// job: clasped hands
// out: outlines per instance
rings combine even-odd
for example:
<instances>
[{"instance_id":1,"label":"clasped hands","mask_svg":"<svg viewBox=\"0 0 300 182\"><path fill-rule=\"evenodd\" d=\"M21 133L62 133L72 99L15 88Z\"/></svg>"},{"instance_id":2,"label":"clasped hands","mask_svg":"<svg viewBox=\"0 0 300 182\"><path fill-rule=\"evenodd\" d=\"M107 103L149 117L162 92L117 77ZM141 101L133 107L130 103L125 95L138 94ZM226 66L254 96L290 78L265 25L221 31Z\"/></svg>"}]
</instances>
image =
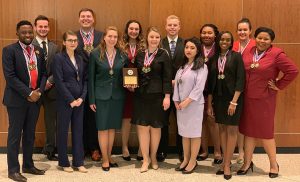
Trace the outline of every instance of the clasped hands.
<instances>
[{"instance_id":1,"label":"clasped hands","mask_svg":"<svg viewBox=\"0 0 300 182\"><path fill-rule=\"evenodd\" d=\"M187 107L188 107L189 103L190 104L192 100L193 99L187 98L185 100L181 102L175 101L174 104L177 110L181 110Z\"/></svg>"},{"instance_id":2,"label":"clasped hands","mask_svg":"<svg viewBox=\"0 0 300 182\"><path fill-rule=\"evenodd\" d=\"M83 100L82 98L79 98L75 100L70 103L71 108L78 107L82 104Z\"/></svg>"},{"instance_id":3,"label":"clasped hands","mask_svg":"<svg viewBox=\"0 0 300 182\"><path fill-rule=\"evenodd\" d=\"M134 92L134 89L138 87L139 86L135 84L132 84L128 85L124 85L124 87L128 89L130 92Z\"/></svg>"},{"instance_id":4,"label":"clasped hands","mask_svg":"<svg viewBox=\"0 0 300 182\"><path fill-rule=\"evenodd\" d=\"M31 95L27 97L27 100L30 102L37 102L39 99L41 95L41 93L38 87L37 89L32 91Z\"/></svg>"}]
</instances>

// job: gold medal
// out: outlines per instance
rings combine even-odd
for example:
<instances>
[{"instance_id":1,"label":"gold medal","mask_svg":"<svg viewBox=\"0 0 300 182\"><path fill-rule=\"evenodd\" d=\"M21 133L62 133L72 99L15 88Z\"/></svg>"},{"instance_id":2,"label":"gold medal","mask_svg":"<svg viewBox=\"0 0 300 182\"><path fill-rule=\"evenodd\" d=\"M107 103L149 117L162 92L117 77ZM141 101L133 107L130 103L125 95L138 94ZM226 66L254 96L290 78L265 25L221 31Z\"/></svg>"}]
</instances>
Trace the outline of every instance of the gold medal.
<instances>
[{"instance_id":1,"label":"gold medal","mask_svg":"<svg viewBox=\"0 0 300 182\"><path fill-rule=\"evenodd\" d=\"M150 72L151 70L151 68L149 67L145 67L145 65L142 69L143 72L146 73Z\"/></svg>"},{"instance_id":2,"label":"gold medal","mask_svg":"<svg viewBox=\"0 0 300 182\"><path fill-rule=\"evenodd\" d=\"M93 45L89 45L88 44L84 45L84 50L89 53L91 53L94 48Z\"/></svg>"},{"instance_id":3,"label":"gold medal","mask_svg":"<svg viewBox=\"0 0 300 182\"><path fill-rule=\"evenodd\" d=\"M221 79L225 79L225 75L223 74L221 74L220 77Z\"/></svg>"},{"instance_id":4,"label":"gold medal","mask_svg":"<svg viewBox=\"0 0 300 182\"><path fill-rule=\"evenodd\" d=\"M255 68L258 68L259 67L259 63L256 63L255 66Z\"/></svg>"},{"instance_id":5,"label":"gold medal","mask_svg":"<svg viewBox=\"0 0 300 182\"><path fill-rule=\"evenodd\" d=\"M208 60L208 58L206 56L204 60L206 63Z\"/></svg>"},{"instance_id":6,"label":"gold medal","mask_svg":"<svg viewBox=\"0 0 300 182\"><path fill-rule=\"evenodd\" d=\"M31 71L36 70L36 64L34 63L30 63L28 66L29 70Z\"/></svg>"},{"instance_id":7,"label":"gold medal","mask_svg":"<svg viewBox=\"0 0 300 182\"><path fill-rule=\"evenodd\" d=\"M253 62L250 66L250 68L253 68L251 69L255 68L255 64Z\"/></svg>"},{"instance_id":8,"label":"gold medal","mask_svg":"<svg viewBox=\"0 0 300 182\"><path fill-rule=\"evenodd\" d=\"M112 76L114 74L113 69L110 69L109 72L110 75Z\"/></svg>"}]
</instances>

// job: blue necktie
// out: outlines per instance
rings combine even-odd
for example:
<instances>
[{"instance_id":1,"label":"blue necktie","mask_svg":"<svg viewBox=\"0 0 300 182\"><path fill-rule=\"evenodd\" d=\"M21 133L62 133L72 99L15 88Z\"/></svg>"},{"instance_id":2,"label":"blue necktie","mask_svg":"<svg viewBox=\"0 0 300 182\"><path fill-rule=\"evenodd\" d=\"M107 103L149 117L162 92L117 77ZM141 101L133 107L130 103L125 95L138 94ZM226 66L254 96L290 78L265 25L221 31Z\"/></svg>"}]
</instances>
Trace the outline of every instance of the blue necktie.
<instances>
[{"instance_id":1,"label":"blue necktie","mask_svg":"<svg viewBox=\"0 0 300 182\"><path fill-rule=\"evenodd\" d=\"M171 43L171 45L170 49L172 58L174 57L174 55L176 47L176 43L173 39L170 43Z\"/></svg>"}]
</instances>

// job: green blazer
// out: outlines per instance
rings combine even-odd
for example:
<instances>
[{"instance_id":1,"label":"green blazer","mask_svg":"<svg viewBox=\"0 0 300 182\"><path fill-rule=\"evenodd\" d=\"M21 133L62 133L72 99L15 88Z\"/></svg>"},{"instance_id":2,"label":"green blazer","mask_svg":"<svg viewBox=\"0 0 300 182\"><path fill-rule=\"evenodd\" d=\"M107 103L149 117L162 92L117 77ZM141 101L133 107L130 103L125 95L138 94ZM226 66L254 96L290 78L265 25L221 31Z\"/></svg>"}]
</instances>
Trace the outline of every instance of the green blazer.
<instances>
[{"instance_id":1,"label":"green blazer","mask_svg":"<svg viewBox=\"0 0 300 182\"><path fill-rule=\"evenodd\" d=\"M109 74L110 67L106 55L104 59L100 59L100 50L101 49L97 48L91 52L89 60L88 71L88 86L89 104L95 104L95 99L106 100L112 99L116 100L125 99L125 94L123 86L123 78L122 69L126 64L128 59L126 55L122 53L118 49L114 60L113 71L113 75Z\"/></svg>"}]
</instances>

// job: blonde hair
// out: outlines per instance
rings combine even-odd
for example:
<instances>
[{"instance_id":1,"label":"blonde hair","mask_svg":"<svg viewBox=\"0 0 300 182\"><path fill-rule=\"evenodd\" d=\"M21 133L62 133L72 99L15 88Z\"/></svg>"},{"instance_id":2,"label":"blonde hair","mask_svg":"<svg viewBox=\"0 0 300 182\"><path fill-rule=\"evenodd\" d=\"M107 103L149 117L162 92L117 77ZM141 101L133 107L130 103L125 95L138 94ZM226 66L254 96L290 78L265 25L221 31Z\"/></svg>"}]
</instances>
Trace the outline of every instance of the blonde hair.
<instances>
[{"instance_id":1,"label":"blonde hair","mask_svg":"<svg viewBox=\"0 0 300 182\"><path fill-rule=\"evenodd\" d=\"M108 26L105 30L105 31L101 39L101 41L98 47L99 47L100 51L100 59L103 60L104 60L106 48L106 43L104 39L105 36L107 35L108 31L112 31L110 30L116 31L118 36L116 46L115 44L115 48L120 50L121 52L125 52L124 51L120 43L120 41L121 37L119 32L117 28L118 27L112 26Z\"/></svg>"},{"instance_id":2,"label":"blonde hair","mask_svg":"<svg viewBox=\"0 0 300 182\"><path fill-rule=\"evenodd\" d=\"M177 19L179 22L180 25L180 20L178 16L174 15L169 15L166 19L166 21L173 19Z\"/></svg>"}]
</instances>

